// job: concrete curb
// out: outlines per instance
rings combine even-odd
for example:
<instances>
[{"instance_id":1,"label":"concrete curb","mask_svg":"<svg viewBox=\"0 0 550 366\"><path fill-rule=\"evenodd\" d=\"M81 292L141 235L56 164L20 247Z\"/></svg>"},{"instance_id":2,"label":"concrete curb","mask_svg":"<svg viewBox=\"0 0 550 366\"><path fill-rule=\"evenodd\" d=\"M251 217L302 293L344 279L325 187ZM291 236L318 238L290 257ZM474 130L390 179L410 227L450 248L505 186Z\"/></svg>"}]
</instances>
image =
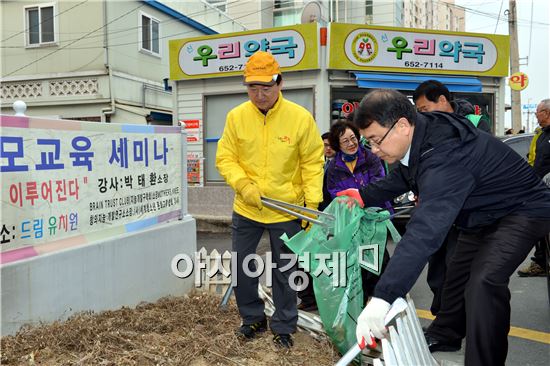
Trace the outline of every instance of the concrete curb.
<instances>
[{"instance_id":1,"label":"concrete curb","mask_svg":"<svg viewBox=\"0 0 550 366\"><path fill-rule=\"evenodd\" d=\"M197 232L222 233L227 233L231 232L231 216L224 216L202 215L196 215L192 214L192 216L196 221Z\"/></svg>"}]
</instances>

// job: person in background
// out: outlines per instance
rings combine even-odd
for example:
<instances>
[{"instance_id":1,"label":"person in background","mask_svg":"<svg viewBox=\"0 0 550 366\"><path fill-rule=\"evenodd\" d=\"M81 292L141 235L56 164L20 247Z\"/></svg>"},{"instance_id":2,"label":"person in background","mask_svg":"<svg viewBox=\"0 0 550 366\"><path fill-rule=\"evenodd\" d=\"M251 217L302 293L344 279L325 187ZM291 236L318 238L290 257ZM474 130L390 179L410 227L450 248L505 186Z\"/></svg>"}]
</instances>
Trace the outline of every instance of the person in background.
<instances>
[{"instance_id":1,"label":"person in background","mask_svg":"<svg viewBox=\"0 0 550 366\"><path fill-rule=\"evenodd\" d=\"M338 193L353 198L361 205L376 205L411 190L419 195L420 199L403 236L375 289L373 297L358 318L356 332L358 342L372 344L370 333L379 338L387 334L384 320L393 302L399 297L405 297L415 283L431 255L439 249L451 225L455 223L461 228L455 253L448 267L440 311L426 332L426 339L433 352L433 346L452 339L451 346L460 348L461 340L466 335L465 365L504 365L507 354L507 339L510 326L510 292L508 286L510 276L529 253L536 241L550 231L550 191L534 173L525 160L508 146L491 135L481 132L461 117L451 113L418 113L405 95L395 90L380 89L372 91L364 97L354 119L361 132L368 140L374 154L390 163L398 162L399 166L383 179L356 190L349 190Z\"/></svg>"},{"instance_id":2,"label":"person in background","mask_svg":"<svg viewBox=\"0 0 550 366\"><path fill-rule=\"evenodd\" d=\"M360 142L360 135L358 129L352 122L345 120L340 120L331 126L330 131L329 140L332 147L336 154L328 166L326 175L327 181L327 188L332 198L336 197L338 192L351 188L357 189L383 178L386 174L380 159L367 149ZM365 302L372 294L379 278L380 277L362 268L362 282ZM381 273L383 272L389 259L389 254L386 248L384 255ZM393 212L392 206L389 202L385 202L380 206Z\"/></svg>"},{"instance_id":3,"label":"person in background","mask_svg":"<svg viewBox=\"0 0 550 366\"><path fill-rule=\"evenodd\" d=\"M329 164L331 160L332 160L336 153L332 148L330 144L329 137L329 132L326 132L321 136L323 141L324 147L324 152L325 162L324 166L323 187L323 200L319 206L319 210L322 211L332 202L332 198L330 194L327 189L327 185L326 172Z\"/></svg>"},{"instance_id":4,"label":"person in background","mask_svg":"<svg viewBox=\"0 0 550 366\"><path fill-rule=\"evenodd\" d=\"M323 141L324 147L325 166L335 155L335 152L332 148L329 141L329 132L324 132L321 137Z\"/></svg>"},{"instance_id":5,"label":"person in background","mask_svg":"<svg viewBox=\"0 0 550 366\"><path fill-rule=\"evenodd\" d=\"M329 141L329 132L324 132L321 136L324 146L324 155L325 161L323 179L323 201L319 204L318 211L324 211L332 201L330 194L327 189L327 183L326 174L328 165L336 153L332 148ZM298 296L300 300L298 307L299 310L311 312L318 309L314 293L313 283L313 279L310 274L311 273L305 272L309 280L306 288L298 292Z\"/></svg>"},{"instance_id":6,"label":"person in background","mask_svg":"<svg viewBox=\"0 0 550 366\"><path fill-rule=\"evenodd\" d=\"M489 119L483 115L476 115L475 110L472 104L466 100L460 99L451 100L451 96L447 86L436 80L427 80L420 84L413 93L413 100L419 112L427 112L438 111L451 113L455 113L466 118L477 128L491 134L491 127Z\"/></svg>"},{"instance_id":7,"label":"person in background","mask_svg":"<svg viewBox=\"0 0 550 366\"><path fill-rule=\"evenodd\" d=\"M420 84L413 93L413 100L418 111L421 112L430 112L437 111L451 113L455 113L466 118L477 128L486 132L491 133L489 121L486 117L474 114L474 107L468 102L464 100L457 100L451 101L450 93L447 87L437 80L427 80ZM440 308L441 302L442 290L446 275L447 266L454 252L458 235L458 230L454 224L450 229L444 242L440 249L432 255L428 263L427 282L434 296L431 305L430 310L433 315L437 315Z\"/></svg>"},{"instance_id":8,"label":"person in background","mask_svg":"<svg viewBox=\"0 0 550 366\"><path fill-rule=\"evenodd\" d=\"M246 256L254 254L263 233L267 230L270 237L272 260L276 266L272 275L273 282L272 286L275 309L270 325L277 346L289 348L293 345L291 334L295 332L298 318L296 291L290 286L289 277L296 269L296 264L283 273L279 268L288 267L292 259L281 255L291 253L280 238L285 232L290 238L301 230L301 222L292 216L263 206L261 196L315 209L322 200L323 154L323 144L313 117L306 109L284 98L281 92L283 84L282 74L278 63L270 53L259 50L248 59L244 69L244 83L250 100L232 109L227 115L224 131L218 143L216 165L220 173L235 191L232 220L232 251L236 253L236 267L231 270L238 280L234 290L242 323L237 334L249 339L268 328L264 303L258 296L258 277L250 277L244 272L243 263ZM250 260L248 267L253 273L256 269L255 262Z\"/></svg>"},{"instance_id":9,"label":"person in background","mask_svg":"<svg viewBox=\"0 0 550 366\"><path fill-rule=\"evenodd\" d=\"M534 165L536 149L536 144L538 137L541 135L542 131L542 127L541 129L540 126L535 129L533 138L532 139L530 143L529 151L527 156L529 165L533 166Z\"/></svg>"},{"instance_id":10,"label":"person in background","mask_svg":"<svg viewBox=\"0 0 550 366\"><path fill-rule=\"evenodd\" d=\"M550 172L550 99L544 99L537 105L536 116L540 127L540 131L534 135L531 146L534 145L533 158L529 157L529 161L533 161L532 165L536 175L542 179L546 175ZM546 240L543 236L538 242L535 247L535 251L533 256L529 265L518 270L517 273L520 277L538 277L548 275L545 260L545 250Z\"/></svg>"}]
</instances>

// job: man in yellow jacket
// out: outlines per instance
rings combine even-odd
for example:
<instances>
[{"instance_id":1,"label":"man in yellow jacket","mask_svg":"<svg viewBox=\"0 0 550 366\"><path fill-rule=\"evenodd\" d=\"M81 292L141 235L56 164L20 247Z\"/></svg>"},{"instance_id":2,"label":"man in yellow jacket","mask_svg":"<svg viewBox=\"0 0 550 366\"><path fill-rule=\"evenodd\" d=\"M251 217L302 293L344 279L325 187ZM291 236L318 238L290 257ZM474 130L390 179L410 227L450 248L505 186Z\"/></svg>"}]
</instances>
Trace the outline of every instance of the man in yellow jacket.
<instances>
[{"instance_id":1,"label":"man in yellow jacket","mask_svg":"<svg viewBox=\"0 0 550 366\"><path fill-rule=\"evenodd\" d=\"M282 76L279 65L270 53L259 51L250 57L244 68L244 80L250 100L234 108L228 113L224 130L217 149L216 164L220 173L235 191L232 222L232 250L237 256L237 268L233 268L233 276L237 276L235 294L242 321L239 334L247 338L253 338L255 334L267 330L263 301L258 297L258 278L249 275L257 269L253 261L244 260L247 256L254 255L264 230L269 231L273 266L272 277L273 297L276 308L269 326L274 334L274 342L279 346L290 348L293 344L291 333L295 332L298 317L296 305L297 301L296 292L289 282L289 276L296 268L295 262L284 273L280 269L292 264L290 252L279 237L284 233L291 237L301 230L300 221L290 215L276 211L262 205L261 197L267 197L315 209L322 200L323 160L323 143L312 115L304 108L282 97ZM271 271L270 263L266 263L265 270ZM243 266L247 262L246 272Z\"/></svg>"}]
</instances>

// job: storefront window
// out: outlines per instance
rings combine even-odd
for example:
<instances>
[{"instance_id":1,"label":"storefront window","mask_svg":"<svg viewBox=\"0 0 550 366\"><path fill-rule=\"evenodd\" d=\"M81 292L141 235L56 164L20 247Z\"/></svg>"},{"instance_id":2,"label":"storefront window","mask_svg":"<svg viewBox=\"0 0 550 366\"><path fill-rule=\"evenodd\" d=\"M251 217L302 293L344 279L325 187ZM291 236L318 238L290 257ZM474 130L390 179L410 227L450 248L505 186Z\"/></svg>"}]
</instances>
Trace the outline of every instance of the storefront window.
<instances>
[{"instance_id":1,"label":"storefront window","mask_svg":"<svg viewBox=\"0 0 550 366\"><path fill-rule=\"evenodd\" d=\"M349 113L353 111L364 96L371 89L363 89L350 87L348 88L333 88L331 99L331 123L341 118L345 118ZM494 95L489 93L451 93L453 99L464 99L471 103L474 107L476 114L482 114L488 117L491 123L491 128L494 133L495 128ZM407 97L412 101L413 90L401 90Z\"/></svg>"}]
</instances>

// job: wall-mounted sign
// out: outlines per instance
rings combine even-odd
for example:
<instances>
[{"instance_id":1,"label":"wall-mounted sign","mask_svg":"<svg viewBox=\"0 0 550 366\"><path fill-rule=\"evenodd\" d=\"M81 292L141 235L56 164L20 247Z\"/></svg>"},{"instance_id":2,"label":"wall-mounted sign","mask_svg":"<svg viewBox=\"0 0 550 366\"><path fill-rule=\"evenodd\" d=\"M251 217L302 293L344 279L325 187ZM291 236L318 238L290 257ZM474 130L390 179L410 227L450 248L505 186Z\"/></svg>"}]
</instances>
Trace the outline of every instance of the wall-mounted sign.
<instances>
[{"instance_id":1,"label":"wall-mounted sign","mask_svg":"<svg viewBox=\"0 0 550 366\"><path fill-rule=\"evenodd\" d=\"M200 127L200 120L198 119L195 119L191 120L182 120L182 121L185 126L186 130L193 129L199 129Z\"/></svg>"},{"instance_id":2,"label":"wall-mounted sign","mask_svg":"<svg viewBox=\"0 0 550 366\"><path fill-rule=\"evenodd\" d=\"M241 75L248 58L258 50L262 50L272 53L279 63L283 72L319 68L318 35L318 27L316 23L242 32L175 40L169 41L170 55L170 78L174 80Z\"/></svg>"},{"instance_id":3,"label":"wall-mounted sign","mask_svg":"<svg viewBox=\"0 0 550 366\"><path fill-rule=\"evenodd\" d=\"M385 27L371 27L360 25L331 23L329 35L330 39L329 48L329 68L334 69L397 72L473 75L506 76L508 72L509 46L509 36L469 33L419 30Z\"/></svg>"},{"instance_id":4,"label":"wall-mounted sign","mask_svg":"<svg viewBox=\"0 0 550 366\"><path fill-rule=\"evenodd\" d=\"M182 120L180 121L180 125L184 125L187 136L187 142L190 144L197 144L201 143L200 136L200 130L201 124L200 120L196 119L192 119L194 120Z\"/></svg>"},{"instance_id":5,"label":"wall-mounted sign","mask_svg":"<svg viewBox=\"0 0 550 366\"><path fill-rule=\"evenodd\" d=\"M203 160L202 153L194 152L187 152L187 181L190 186L200 186L202 182L202 168L201 170Z\"/></svg>"},{"instance_id":6,"label":"wall-mounted sign","mask_svg":"<svg viewBox=\"0 0 550 366\"><path fill-rule=\"evenodd\" d=\"M521 72L518 72L513 74L508 78L510 88L514 90L519 91L524 90L528 85L529 81L528 77L525 73Z\"/></svg>"},{"instance_id":7,"label":"wall-mounted sign","mask_svg":"<svg viewBox=\"0 0 550 366\"><path fill-rule=\"evenodd\" d=\"M0 187L1 203L0 226L0 263L7 263L102 239L179 217L181 210L182 148L180 127L109 124L0 115Z\"/></svg>"}]
</instances>

